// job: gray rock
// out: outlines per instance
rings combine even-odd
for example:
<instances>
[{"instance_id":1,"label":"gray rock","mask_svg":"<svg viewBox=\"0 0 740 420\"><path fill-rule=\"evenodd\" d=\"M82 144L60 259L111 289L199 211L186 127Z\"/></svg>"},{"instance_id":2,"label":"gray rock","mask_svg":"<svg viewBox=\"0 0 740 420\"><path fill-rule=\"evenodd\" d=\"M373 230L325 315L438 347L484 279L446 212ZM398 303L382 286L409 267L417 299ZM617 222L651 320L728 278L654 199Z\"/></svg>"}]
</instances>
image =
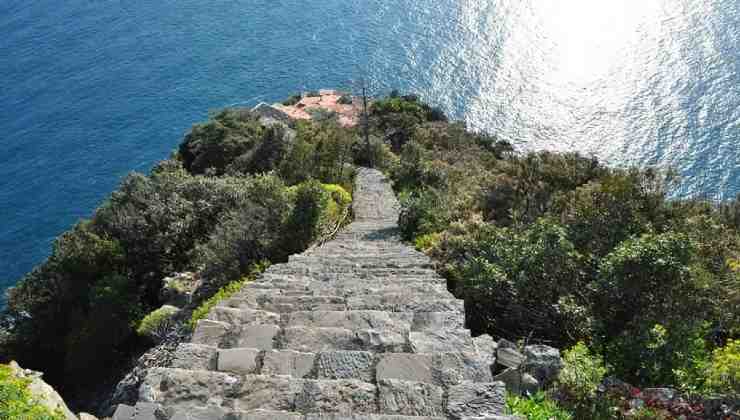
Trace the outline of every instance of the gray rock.
<instances>
[{"instance_id":1,"label":"gray rock","mask_svg":"<svg viewBox=\"0 0 740 420\"><path fill-rule=\"evenodd\" d=\"M496 360L497 363L508 368L512 368L516 369L525 361L525 356L515 349L508 347L498 347L496 355L497 355Z\"/></svg>"},{"instance_id":2,"label":"gray rock","mask_svg":"<svg viewBox=\"0 0 740 420\"><path fill-rule=\"evenodd\" d=\"M234 403L234 409L242 411L249 411L261 409L276 411L292 411L295 406L296 396L303 391L303 379L296 379L285 376L248 375L244 379L243 385L239 391L235 394Z\"/></svg>"},{"instance_id":3,"label":"gray rock","mask_svg":"<svg viewBox=\"0 0 740 420\"><path fill-rule=\"evenodd\" d=\"M177 410L169 420L219 420L224 419L227 415L227 411L220 407L216 406L210 406L206 407L194 407L183 410Z\"/></svg>"},{"instance_id":4,"label":"gray rock","mask_svg":"<svg viewBox=\"0 0 740 420\"><path fill-rule=\"evenodd\" d=\"M257 373L258 367L257 359L261 350L250 348L235 348L233 349L223 349L218 351L217 366L219 371L226 372L231 372L243 374L252 374Z\"/></svg>"},{"instance_id":5,"label":"gray rock","mask_svg":"<svg viewBox=\"0 0 740 420\"><path fill-rule=\"evenodd\" d=\"M451 387L448 391L447 414L453 419L462 419L468 417L476 417L497 416L505 414L505 387L502 382L482 383L467 382Z\"/></svg>"},{"instance_id":6,"label":"gray rock","mask_svg":"<svg viewBox=\"0 0 740 420\"><path fill-rule=\"evenodd\" d=\"M472 337L471 338L468 330L462 330L446 331L443 330L439 331L426 331L420 332L412 331L409 335L409 343L411 348L411 352L416 353L458 352L465 351L471 352L475 350Z\"/></svg>"},{"instance_id":7,"label":"gray rock","mask_svg":"<svg viewBox=\"0 0 740 420\"><path fill-rule=\"evenodd\" d=\"M205 371L164 368L150 369L140 388L140 401L158 403L167 407L184 408L196 407L208 405L220 405L227 396L231 395L240 388L240 381L238 377L226 373Z\"/></svg>"},{"instance_id":8,"label":"gray rock","mask_svg":"<svg viewBox=\"0 0 740 420\"><path fill-rule=\"evenodd\" d=\"M379 394L379 408L381 413L388 414L398 414L410 416L440 416L444 415L444 391L442 388L432 384L419 382L413 382L390 379L385 379L378 382Z\"/></svg>"},{"instance_id":9,"label":"gray rock","mask_svg":"<svg viewBox=\"0 0 740 420\"><path fill-rule=\"evenodd\" d=\"M269 350L275 348L274 340L280 331L280 327L276 325L248 325L242 327L241 331L237 340L237 347L252 348L263 350Z\"/></svg>"},{"instance_id":10,"label":"gray rock","mask_svg":"<svg viewBox=\"0 0 740 420\"><path fill-rule=\"evenodd\" d=\"M116 409L113 415L112 420L133 420L136 413L136 409L131 406L120 404Z\"/></svg>"},{"instance_id":11,"label":"gray rock","mask_svg":"<svg viewBox=\"0 0 740 420\"><path fill-rule=\"evenodd\" d=\"M286 348L304 352L316 352L336 350L363 350L355 335L352 331L342 328L320 328L298 327L286 327L283 331L282 344L282 348Z\"/></svg>"},{"instance_id":12,"label":"gray rock","mask_svg":"<svg viewBox=\"0 0 740 420\"><path fill-rule=\"evenodd\" d=\"M26 369L21 368L14 360L9 363L12 374L16 377L24 379L28 381L28 391L41 405L53 411L60 410L67 420L77 420L77 418L69 409L60 395L48 384L42 378L42 373Z\"/></svg>"},{"instance_id":13,"label":"gray rock","mask_svg":"<svg viewBox=\"0 0 740 420\"><path fill-rule=\"evenodd\" d=\"M196 370L215 370L216 366L218 349L212 346L189 343L180 343L174 353L171 367L176 368Z\"/></svg>"},{"instance_id":14,"label":"gray rock","mask_svg":"<svg viewBox=\"0 0 740 420\"><path fill-rule=\"evenodd\" d=\"M83 412L80 412L78 418L79 416L79 420L99 420L97 417L87 413Z\"/></svg>"},{"instance_id":15,"label":"gray rock","mask_svg":"<svg viewBox=\"0 0 740 420\"><path fill-rule=\"evenodd\" d=\"M332 412L348 414L359 412L372 412L377 410L376 391L375 385L363 381L353 380L337 380L331 381L305 380L302 392L296 397L296 410L303 412Z\"/></svg>"},{"instance_id":16,"label":"gray rock","mask_svg":"<svg viewBox=\"0 0 740 420\"><path fill-rule=\"evenodd\" d=\"M232 327L228 324L223 322L214 321L207 319L201 319L198 323L193 334L192 343L219 347L226 342Z\"/></svg>"},{"instance_id":17,"label":"gray rock","mask_svg":"<svg viewBox=\"0 0 740 420\"><path fill-rule=\"evenodd\" d=\"M368 382L372 382L375 375L374 369L375 361L373 354L369 352L355 351L333 351L319 353L316 359L316 374L318 379L356 379Z\"/></svg>"},{"instance_id":18,"label":"gray rock","mask_svg":"<svg viewBox=\"0 0 740 420\"><path fill-rule=\"evenodd\" d=\"M431 355L423 354L401 353L387 353L381 355L376 369L377 380L380 381L387 379L391 379L407 381L432 383L434 382L433 365L433 360Z\"/></svg>"},{"instance_id":19,"label":"gray rock","mask_svg":"<svg viewBox=\"0 0 740 420\"><path fill-rule=\"evenodd\" d=\"M310 375L313 369L316 355L312 353L306 353L289 350L272 350L263 352L263 358L261 372L264 375L287 375L296 378L304 378Z\"/></svg>"},{"instance_id":20,"label":"gray rock","mask_svg":"<svg viewBox=\"0 0 740 420\"><path fill-rule=\"evenodd\" d=\"M523 394L528 393L532 394L536 392L540 389L540 384L533 376L528 373L520 371L519 369L507 368L492 379L495 381L500 381L504 383L508 391L515 394Z\"/></svg>"},{"instance_id":21,"label":"gray rock","mask_svg":"<svg viewBox=\"0 0 740 420\"><path fill-rule=\"evenodd\" d=\"M497 346L499 348L506 348L513 349L518 351L519 350L519 346L517 344L505 339L502 339L498 341Z\"/></svg>"},{"instance_id":22,"label":"gray rock","mask_svg":"<svg viewBox=\"0 0 740 420\"><path fill-rule=\"evenodd\" d=\"M462 352L454 353L438 353L433 355L434 371L435 383L448 387L466 381L480 382L485 383L493 381L490 366L487 360L476 353Z\"/></svg>"},{"instance_id":23,"label":"gray rock","mask_svg":"<svg viewBox=\"0 0 740 420\"><path fill-rule=\"evenodd\" d=\"M496 363L496 355L498 346L497 344L490 335L484 334L473 339L473 343L477 352L480 356L484 358L485 364L486 362L490 368Z\"/></svg>"},{"instance_id":24,"label":"gray rock","mask_svg":"<svg viewBox=\"0 0 740 420\"><path fill-rule=\"evenodd\" d=\"M543 386L547 386L553 382L557 377L563 365L559 350L555 348L543 345L531 345L524 348L525 361L523 361L522 370L534 376Z\"/></svg>"}]
</instances>

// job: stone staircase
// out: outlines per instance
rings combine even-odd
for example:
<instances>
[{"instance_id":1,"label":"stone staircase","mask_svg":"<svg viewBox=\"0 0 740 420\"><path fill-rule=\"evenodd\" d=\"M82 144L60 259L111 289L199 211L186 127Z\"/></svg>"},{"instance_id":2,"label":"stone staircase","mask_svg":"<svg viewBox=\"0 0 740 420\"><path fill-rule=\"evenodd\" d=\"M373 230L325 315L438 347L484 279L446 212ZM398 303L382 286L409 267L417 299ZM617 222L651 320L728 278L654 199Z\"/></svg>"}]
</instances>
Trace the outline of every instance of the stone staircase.
<instances>
[{"instance_id":1,"label":"stone staircase","mask_svg":"<svg viewBox=\"0 0 740 420\"><path fill-rule=\"evenodd\" d=\"M495 360L496 343L488 336L473 338L464 327L464 305L447 291L445 280L435 273L428 258L399 241L397 234L398 204L384 175L372 169L359 170L354 203L355 221L328 243L291 258L288 263L272 266L258 279L235 296L216 307L197 326L191 343L179 345L171 368L151 368L142 384L137 407L119 406L113 419L228 420L381 420L504 419L504 384L492 380L491 367Z\"/></svg>"}]
</instances>

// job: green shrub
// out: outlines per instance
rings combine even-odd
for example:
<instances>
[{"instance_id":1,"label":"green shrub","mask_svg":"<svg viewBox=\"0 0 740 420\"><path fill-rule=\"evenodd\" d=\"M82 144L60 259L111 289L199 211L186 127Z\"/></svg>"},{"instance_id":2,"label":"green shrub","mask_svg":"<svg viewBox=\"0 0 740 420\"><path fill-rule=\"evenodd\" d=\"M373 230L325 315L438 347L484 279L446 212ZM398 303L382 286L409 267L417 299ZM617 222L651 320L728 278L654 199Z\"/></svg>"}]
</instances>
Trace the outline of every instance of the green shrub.
<instances>
[{"instance_id":1,"label":"green shrub","mask_svg":"<svg viewBox=\"0 0 740 420\"><path fill-rule=\"evenodd\" d=\"M171 325L172 319L179 311L179 309L173 306L166 305L153 311L144 317L141 321L136 331L138 335L152 339L156 341L164 337Z\"/></svg>"},{"instance_id":2,"label":"green shrub","mask_svg":"<svg viewBox=\"0 0 740 420\"><path fill-rule=\"evenodd\" d=\"M441 233L432 233L417 237L414 242L416 249L423 252L427 252L431 250L436 247L440 243L441 239Z\"/></svg>"},{"instance_id":3,"label":"green shrub","mask_svg":"<svg viewBox=\"0 0 740 420\"><path fill-rule=\"evenodd\" d=\"M352 105L353 103L353 97L350 95L343 95L338 99L337 103L343 105Z\"/></svg>"},{"instance_id":4,"label":"green shrub","mask_svg":"<svg viewBox=\"0 0 740 420\"><path fill-rule=\"evenodd\" d=\"M706 369L706 387L713 392L731 395L740 395L740 339L736 340L729 340L725 346L717 349L712 353L711 360Z\"/></svg>"},{"instance_id":5,"label":"green shrub","mask_svg":"<svg viewBox=\"0 0 740 420\"><path fill-rule=\"evenodd\" d=\"M265 128L260 139L256 141L252 149L236 157L226 168L226 172L230 174L244 175L253 174L261 174L274 170L278 168L290 149L290 140L283 125L275 125Z\"/></svg>"},{"instance_id":6,"label":"green shrub","mask_svg":"<svg viewBox=\"0 0 740 420\"><path fill-rule=\"evenodd\" d=\"M467 322L475 331L491 331L497 333L533 333L540 337L560 343L576 341L589 333L588 317L582 315L586 310L582 295L585 280L581 277L582 258L568 238L564 228L552 220L540 219L536 223L521 230L510 228L499 228L489 225L481 225L469 235L474 235L472 240L452 238L448 246L463 245L469 248L455 251L465 256L465 261L460 267L458 292L466 301Z\"/></svg>"},{"instance_id":7,"label":"green shrub","mask_svg":"<svg viewBox=\"0 0 740 420\"><path fill-rule=\"evenodd\" d=\"M337 227L348 210L351 200L351 196L340 185L322 184L316 181L308 181L288 189L294 200L293 210L285 225L284 246L287 254L292 254L304 249L317 240Z\"/></svg>"},{"instance_id":8,"label":"green shrub","mask_svg":"<svg viewBox=\"0 0 740 420\"><path fill-rule=\"evenodd\" d=\"M179 156L182 160L185 168L193 174L203 174L208 172L222 175L234 160L253 149L262 137L263 128L257 117L245 110L233 109L228 109L218 113L208 122L194 126L179 148Z\"/></svg>"},{"instance_id":9,"label":"green shrub","mask_svg":"<svg viewBox=\"0 0 740 420\"><path fill-rule=\"evenodd\" d=\"M563 357L564 365L558 376L558 387L576 401L582 401L586 402L595 397L598 388L607 373L607 369L601 356L593 353L583 342L579 342L574 346L564 352Z\"/></svg>"},{"instance_id":10,"label":"green shrub","mask_svg":"<svg viewBox=\"0 0 740 420\"><path fill-rule=\"evenodd\" d=\"M440 190L429 188L429 189L413 193L401 199L402 209L399 218L399 225L403 238L412 241L415 237L443 231L448 227L452 220L452 215L446 212L448 203L446 201L447 196Z\"/></svg>"},{"instance_id":11,"label":"green shrub","mask_svg":"<svg viewBox=\"0 0 740 420\"><path fill-rule=\"evenodd\" d=\"M522 397L510 394L507 395L506 402L507 408L510 414L520 415L525 417L529 420L571 420L574 418L571 413L559 407L556 402L548 398L546 394L540 392L530 397Z\"/></svg>"},{"instance_id":12,"label":"green shrub","mask_svg":"<svg viewBox=\"0 0 740 420\"><path fill-rule=\"evenodd\" d=\"M65 420L66 416L59 410L53 412L41 404L33 398L28 388L30 381L16 376L10 366L0 364L0 420Z\"/></svg>"},{"instance_id":13,"label":"green shrub","mask_svg":"<svg viewBox=\"0 0 740 420\"><path fill-rule=\"evenodd\" d=\"M600 273L596 288L597 294L593 309L599 320L600 337L609 337L597 341L609 363L615 365L615 374L634 384L674 384L679 382L675 375L676 370L689 368L695 359L702 358L705 346L703 342L703 321L707 316L710 289L706 283L712 280L701 267L695 264L695 249L693 244L685 235L676 233L650 234L625 241L601 261Z\"/></svg>"},{"instance_id":14,"label":"green shrub","mask_svg":"<svg viewBox=\"0 0 740 420\"><path fill-rule=\"evenodd\" d=\"M591 351L582 341L564 352L563 357L564 365L559 374L557 382L558 398L577 418L602 419L611 419L609 408L613 405L602 396L597 396L597 391L607 372L607 368L601 356Z\"/></svg>"}]
</instances>

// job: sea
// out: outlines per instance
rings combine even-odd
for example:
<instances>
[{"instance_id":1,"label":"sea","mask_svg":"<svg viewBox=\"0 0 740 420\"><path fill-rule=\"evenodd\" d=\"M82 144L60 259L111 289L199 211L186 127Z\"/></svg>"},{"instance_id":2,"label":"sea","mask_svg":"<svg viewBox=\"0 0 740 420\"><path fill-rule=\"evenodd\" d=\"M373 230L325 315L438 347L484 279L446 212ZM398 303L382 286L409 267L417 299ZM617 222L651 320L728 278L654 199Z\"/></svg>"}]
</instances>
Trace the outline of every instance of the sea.
<instances>
[{"instance_id":1,"label":"sea","mask_svg":"<svg viewBox=\"0 0 740 420\"><path fill-rule=\"evenodd\" d=\"M295 92L324 88L354 89L365 83L376 96L396 89L417 94L475 130L484 131L515 144L519 150L577 151L598 157L613 166L673 167L682 175L673 197L701 196L715 200L734 198L740 191L740 2L734 0L47 0L1 0L0 5L0 290L10 286L49 255L56 236L93 212L129 171L147 172L154 163L169 156L193 124L206 119L210 110L278 101Z\"/></svg>"}]
</instances>

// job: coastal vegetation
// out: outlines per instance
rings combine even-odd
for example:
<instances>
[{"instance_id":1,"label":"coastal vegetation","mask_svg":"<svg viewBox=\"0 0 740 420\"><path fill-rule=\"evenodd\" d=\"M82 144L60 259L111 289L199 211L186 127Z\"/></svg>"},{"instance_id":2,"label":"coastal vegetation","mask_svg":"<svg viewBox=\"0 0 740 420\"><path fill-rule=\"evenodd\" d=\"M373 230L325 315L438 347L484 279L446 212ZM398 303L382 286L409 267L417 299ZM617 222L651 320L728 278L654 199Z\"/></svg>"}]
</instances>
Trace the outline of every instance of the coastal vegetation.
<instances>
[{"instance_id":1,"label":"coastal vegetation","mask_svg":"<svg viewBox=\"0 0 740 420\"><path fill-rule=\"evenodd\" d=\"M671 199L669 195L678 178L669 169L610 168L594 158L571 153L514 153L510 144L487 134L469 132L461 123L434 121L430 113L421 113L415 97L397 97L375 102L372 113L377 128L393 136L393 147L401 159L389 172L402 203L401 230L405 238L433 257L456 295L465 300L467 324L476 333L516 340L525 339L564 348L575 347L583 355L590 355L611 374L638 386L671 386L698 394L737 394L729 360L737 360L736 340L740 334L740 238L738 220L739 199L719 204L701 199ZM566 386L583 397L585 390ZM715 376L722 376L722 385L715 385Z\"/></svg>"},{"instance_id":2,"label":"coastal vegetation","mask_svg":"<svg viewBox=\"0 0 740 420\"><path fill-rule=\"evenodd\" d=\"M156 165L149 174L129 174L89 220L83 220L56 240L50 257L10 289L0 331L0 358L44 372L45 378L73 404L100 388L100 384L123 373L132 359L153 344L152 335L163 335L162 327L171 327L172 310L162 309L161 290L165 276L184 271L198 272L203 282L190 308L194 321L216 302L210 296L222 297L234 288L233 283L253 273L255 265L283 261L349 221L354 170L350 164L359 158L354 136L332 123L301 122L292 128L281 125L265 125L249 110L230 109L214 114L207 122L195 125L172 157Z\"/></svg>"},{"instance_id":3,"label":"coastal vegetation","mask_svg":"<svg viewBox=\"0 0 740 420\"><path fill-rule=\"evenodd\" d=\"M162 279L176 272L197 271L204 281L184 323L192 326L220 301L234 295L267 262L280 262L326 237L349 219L355 164L376 166L389 174L403 207L399 222L403 237L434 258L450 289L465 302L467 326L475 333L517 341L545 343L565 350L565 366L554 388L531 398L510 396L510 410L532 418L612 418L596 393L600 382L609 374L639 386L673 386L692 394L738 394L740 344L740 199L719 204L699 199L670 199L676 176L669 170L608 167L596 159L571 153L516 153L511 144L490 134L472 132L414 96L393 95L372 102L367 127L340 127L333 118L294 122L289 126L265 123L249 110L231 109L216 113L207 122L194 126L173 156L155 166L149 175L132 173L94 214L57 239L50 258L10 289L0 337L0 355L45 373L48 381L72 397L121 372L125 362L152 344L149 337L173 314L161 310Z\"/></svg>"}]
</instances>

